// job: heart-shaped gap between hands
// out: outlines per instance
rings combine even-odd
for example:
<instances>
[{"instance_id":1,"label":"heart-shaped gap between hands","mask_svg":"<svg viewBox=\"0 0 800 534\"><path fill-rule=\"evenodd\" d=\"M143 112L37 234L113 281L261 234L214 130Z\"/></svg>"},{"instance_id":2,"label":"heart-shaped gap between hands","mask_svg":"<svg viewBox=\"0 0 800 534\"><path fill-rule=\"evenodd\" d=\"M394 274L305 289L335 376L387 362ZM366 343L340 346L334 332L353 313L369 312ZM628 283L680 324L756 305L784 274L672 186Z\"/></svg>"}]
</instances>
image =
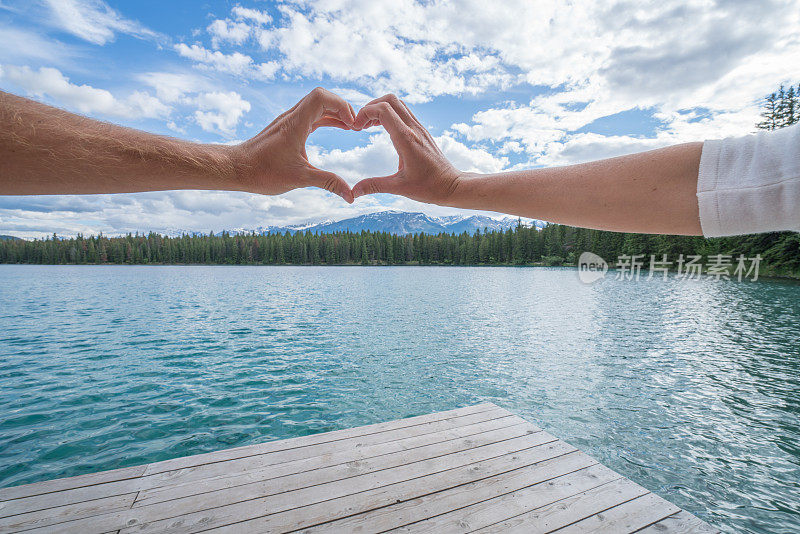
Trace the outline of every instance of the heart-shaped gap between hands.
<instances>
[{"instance_id":1,"label":"heart-shaped gap between hands","mask_svg":"<svg viewBox=\"0 0 800 534\"><path fill-rule=\"evenodd\" d=\"M359 196L377 193L399 194L418 201L433 203L443 203L454 193L461 173L446 159L430 134L402 101L394 95L385 95L366 104L356 115L352 107L342 97L322 88L316 88L290 109L279 116L259 134L234 148L243 188L248 191L271 195L284 193L296 188L313 186L323 188L340 196L350 204ZM308 136L321 126L359 131L374 126L384 126L399 156L399 171L387 176L364 178L352 188L337 174L315 167L307 160L306 145Z\"/></svg>"}]
</instances>

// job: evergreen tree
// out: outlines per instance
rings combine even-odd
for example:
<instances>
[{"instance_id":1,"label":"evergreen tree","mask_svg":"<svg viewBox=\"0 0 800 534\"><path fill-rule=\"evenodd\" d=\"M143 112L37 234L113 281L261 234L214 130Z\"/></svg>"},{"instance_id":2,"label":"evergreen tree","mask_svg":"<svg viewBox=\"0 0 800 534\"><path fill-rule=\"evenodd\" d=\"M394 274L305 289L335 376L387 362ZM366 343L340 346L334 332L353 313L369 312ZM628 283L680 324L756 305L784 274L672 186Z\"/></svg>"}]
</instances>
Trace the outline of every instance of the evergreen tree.
<instances>
[{"instance_id":1,"label":"evergreen tree","mask_svg":"<svg viewBox=\"0 0 800 534\"><path fill-rule=\"evenodd\" d=\"M761 114L763 120L757 124L757 128L767 130L773 130L777 127L778 121L778 115L779 103L777 94L774 92L767 96L763 105L763 110Z\"/></svg>"},{"instance_id":2,"label":"evergreen tree","mask_svg":"<svg viewBox=\"0 0 800 534\"><path fill-rule=\"evenodd\" d=\"M798 113L797 104L797 95L794 86L790 86L784 97L780 110L780 120L781 126L788 126L797 122Z\"/></svg>"}]
</instances>

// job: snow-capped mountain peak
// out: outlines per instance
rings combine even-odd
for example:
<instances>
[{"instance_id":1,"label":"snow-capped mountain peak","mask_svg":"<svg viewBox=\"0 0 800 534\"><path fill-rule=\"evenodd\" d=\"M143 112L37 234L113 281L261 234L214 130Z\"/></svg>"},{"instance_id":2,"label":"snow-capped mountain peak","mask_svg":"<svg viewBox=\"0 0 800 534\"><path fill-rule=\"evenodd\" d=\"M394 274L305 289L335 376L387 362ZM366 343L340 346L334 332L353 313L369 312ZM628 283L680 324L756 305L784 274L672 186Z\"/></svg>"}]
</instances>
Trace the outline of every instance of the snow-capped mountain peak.
<instances>
[{"instance_id":1,"label":"snow-capped mountain peak","mask_svg":"<svg viewBox=\"0 0 800 534\"><path fill-rule=\"evenodd\" d=\"M290 233L310 231L316 233L329 233L345 231L356 232L367 231L386 232L398 235L422 233L428 234L449 233L459 234L465 232L472 234L477 230L501 231L518 226L518 218L510 217L495 218L483 215L455 215L432 217L420 212L405 212L393 210L374 212L343 220L285 226L260 227L253 230L257 233ZM544 226L541 221L532 221L524 225Z\"/></svg>"}]
</instances>

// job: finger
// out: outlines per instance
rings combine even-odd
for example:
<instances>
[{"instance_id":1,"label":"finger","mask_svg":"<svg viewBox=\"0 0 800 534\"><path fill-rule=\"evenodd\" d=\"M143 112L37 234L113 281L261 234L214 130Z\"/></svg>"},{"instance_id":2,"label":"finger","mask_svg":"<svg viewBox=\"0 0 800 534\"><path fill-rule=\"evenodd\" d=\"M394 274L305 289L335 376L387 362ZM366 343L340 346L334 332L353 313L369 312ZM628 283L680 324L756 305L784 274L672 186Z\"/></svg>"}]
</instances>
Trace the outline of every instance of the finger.
<instances>
[{"instance_id":1,"label":"finger","mask_svg":"<svg viewBox=\"0 0 800 534\"><path fill-rule=\"evenodd\" d=\"M337 117L324 116L317 120L313 125L324 126L329 126L342 127L348 129L352 127L346 124Z\"/></svg>"},{"instance_id":2,"label":"finger","mask_svg":"<svg viewBox=\"0 0 800 534\"><path fill-rule=\"evenodd\" d=\"M310 92L300 103L296 112L309 127L322 117L326 115L335 116L344 123L351 126L356 121L349 104L339 96L322 88L318 87Z\"/></svg>"},{"instance_id":3,"label":"finger","mask_svg":"<svg viewBox=\"0 0 800 534\"><path fill-rule=\"evenodd\" d=\"M268 130L284 118L294 112L301 103L302 99L289 109L278 115L263 131L267 131Z\"/></svg>"},{"instance_id":4,"label":"finger","mask_svg":"<svg viewBox=\"0 0 800 534\"><path fill-rule=\"evenodd\" d=\"M423 135L431 142L436 144L431 135L411 111L404 101L393 94L388 94L375 99L366 105L382 102L385 102L391 105L398 115L409 127Z\"/></svg>"},{"instance_id":5,"label":"finger","mask_svg":"<svg viewBox=\"0 0 800 534\"><path fill-rule=\"evenodd\" d=\"M352 130L351 126L346 124L336 117L324 116L312 125L312 132L321 127L334 127L346 130Z\"/></svg>"},{"instance_id":6,"label":"finger","mask_svg":"<svg viewBox=\"0 0 800 534\"><path fill-rule=\"evenodd\" d=\"M335 194L343 198L347 202L351 204L354 200L353 192L347 183L335 173L318 169L314 167L309 167L306 174L306 183L310 186L319 187Z\"/></svg>"},{"instance_id":7,"label":"finger","mask_svg":"<svg viewBox=\"0 0 800 534\"><path fill-rule=\"evenodd\" d=\"M422 132L431 143L435 144L435 141L430 133L426 127L422 125L422 124L413 113L404 100L399 100L400 104L404 107L417 126L417 129Z\"/></svg>"},{"instance_id":8,"label":"finger","mask_svg":"<svg viewBox=\"0 0 800 534\"><path fill-rule=\"evenodd\" d=\"M386 102L378 102L364 107L359 111L354 124L354 129L362 129L365 125L369 123L382 125L390 135L393 143L396 147L403 146L407 146L408 141L414 137L414 134L407 124L402 121L390 104Z\"/></svg>"},{"instance_id":9,"label":"finger","mask_svg":"<svg viewBox=\"0 0 800 534\"><path fill-rule=\"evenodd\" d=\"M421 126L422 126L422 124L405 102L404 100L400 100L400 102L406 109L409 114L413 119L415 121Z\"/></svg>"},{"instance_id":10,"label":"finger","mask_svg":"<svg viewBox=\"0 0 800 534\"><path fill-rule=\"evenodd\" d=\"M357 130L361 130L369 128L375 126L380 126L380 125L379 121L375 120L370 120L367 122L359 128ZM354 129L356 129L355 126Z\"/></svg>"},{"instance_id":11,"label":"finger","mask_svg":"<svg viewBox=\"0 0 800 534\"><path fill-rule=\"evenodd\" d=\"M388 103L395 111L400 118L409 126L419 125L420 126L418 122L401 100L395 94L387 94L371 101L365 105L365 107L369 105L384 102Z\"/></svg>"},{"instance_id":12,"label":"finger","mask_svg":"<svg viewBox=\"0 0 800 534\"><path fill-rule=\"evenodd\" d=\"M361 196L378 193L401 194L402 181L397 173L387 176L366 178L357 183L352 189L353 197L357 198Z\"/></svg>"}]
</instances>

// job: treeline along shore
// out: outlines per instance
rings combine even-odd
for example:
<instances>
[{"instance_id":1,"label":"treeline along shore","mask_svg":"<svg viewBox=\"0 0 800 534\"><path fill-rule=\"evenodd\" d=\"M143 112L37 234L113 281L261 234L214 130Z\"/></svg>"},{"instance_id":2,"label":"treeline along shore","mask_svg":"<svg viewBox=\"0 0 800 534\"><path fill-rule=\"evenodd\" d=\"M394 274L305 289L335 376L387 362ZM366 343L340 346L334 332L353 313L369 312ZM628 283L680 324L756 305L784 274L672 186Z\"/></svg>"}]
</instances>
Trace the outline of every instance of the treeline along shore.
<instances>
[{"instance_id":1,"label":"treeline along shore","mask_svg":"<svg viewBox=\"0 0 800 534\"><path fill-rule=\"evenodd\" d=\"M382 232L359 232L272 234L235 234L227 233L166 237L159 234L62 238L55 235L47 239L31 240L6 239L0 241L0 263L33 264L197 264L220 265L575 265L582 252L589 251L601 256L613 267L620 256L642 255L646 269L652 255L674 261L681 256L702 256L704 260L717 255L761 257L760 271L763 275L800 277L800 234L788 232L710 239L699 237L616 233L551 224L539 229L520 225L505 231L476 232L472 234L398 235Z\"/></svg>"}]
</instances>

